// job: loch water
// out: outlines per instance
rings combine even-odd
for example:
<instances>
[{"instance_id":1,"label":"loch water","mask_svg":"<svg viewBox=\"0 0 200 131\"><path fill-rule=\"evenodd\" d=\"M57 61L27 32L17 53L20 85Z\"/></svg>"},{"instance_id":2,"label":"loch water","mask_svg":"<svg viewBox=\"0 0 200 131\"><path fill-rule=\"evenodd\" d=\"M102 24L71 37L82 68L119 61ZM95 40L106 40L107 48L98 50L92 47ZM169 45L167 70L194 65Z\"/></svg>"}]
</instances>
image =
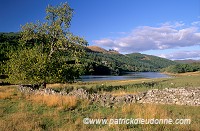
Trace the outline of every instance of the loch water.
<instances>
[{"instance_id":1,"label":"loch water","mask_svg":"<svg viewBox=\"0 0 200 131\"><path fill-rule=\"evenodd\" d=\"M78 80L82 81L95 81L110 80L129 80L134 79L149 78L165 78L169 77L169 75L163 74L159 72L127 72L122 75L117 76L109 75L84 75L79 78L82 78Z\"/></svg>"}]
</instances>

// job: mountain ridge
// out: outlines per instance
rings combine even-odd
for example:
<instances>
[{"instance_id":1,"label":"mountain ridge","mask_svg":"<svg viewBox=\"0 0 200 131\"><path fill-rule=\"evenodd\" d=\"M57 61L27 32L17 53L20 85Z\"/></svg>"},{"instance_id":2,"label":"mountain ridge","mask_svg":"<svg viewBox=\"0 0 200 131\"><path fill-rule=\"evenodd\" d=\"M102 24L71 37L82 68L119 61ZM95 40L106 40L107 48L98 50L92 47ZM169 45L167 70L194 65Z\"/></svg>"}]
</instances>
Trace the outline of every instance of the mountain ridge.
<instances>
[{"instance_id":1,"label":"mountain ridge","mask_svg":"<svg viewBox=\"0 0 200 131\"><path fill-rule=\"evenodd\" d=\"M136 72L141 72L146 71L144 72L153 71L160 71L160 69L173 65L177 64L177 62L167 59L151 55L137 53L124 54L109 52L114 50L107 51L107 50L97 46L91 46L87 47L87 58L89 65L86 69L87 69L86 74L93 74L98 75L103 73L108 74L118 74L121 72L133 71Z\"/></svg>"},{"instance_id":2,"label":"mountain ridge","mask_svg":"<svg viewBox=\"0 0 200 131\"><path fill-rule=\"evenodd\" d=\"M200 62L200 60L188 59L186 60L173 60L176 62L185 64L198 63Z\"/></svg>"},{"instance_id":3,"label":"mountain ridge","mask_svg":"<svg viewBox=\"0 0 200 131\"><path fill-rule=\"evenodd\" d=\"M97 46L88 46L86 47L88 52L93 52L107 54L121 54L117 51L112 49L108 50L105 49L101 47Z\"/></svg>"}]
</instances>

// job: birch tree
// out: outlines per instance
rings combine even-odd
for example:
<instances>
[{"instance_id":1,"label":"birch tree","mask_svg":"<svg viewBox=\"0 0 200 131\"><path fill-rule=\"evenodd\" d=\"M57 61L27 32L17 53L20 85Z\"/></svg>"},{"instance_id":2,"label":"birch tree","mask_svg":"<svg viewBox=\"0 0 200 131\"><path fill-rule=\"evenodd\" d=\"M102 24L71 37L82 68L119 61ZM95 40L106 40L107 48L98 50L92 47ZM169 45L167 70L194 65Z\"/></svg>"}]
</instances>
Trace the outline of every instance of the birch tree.
<instances>
[{"instance_id":1,"label":"birch tree","mask_svg":"<svg viewBox=\"0 0 200 131\"><path fill-rule=\"evenodd\" d=\"M21 37L20 41L21 45L21 50L17 51L11 55L8 64L8 69L9 79L15 83L19 82L24 83L30 82L28 83L46 82L50 83L57 82L63 82L72 81L80 76L83 71L83 64L82 60L85 54L84 46L86 46L87 42L84 38L77 36L73 35L69 30L73 13L74 12L67 3L62 3L57 6L53 6L49 5L46 9L46 21L44 22L37 21L36 23L28 23L21 27Z\"/></svg>"}]
</instances>

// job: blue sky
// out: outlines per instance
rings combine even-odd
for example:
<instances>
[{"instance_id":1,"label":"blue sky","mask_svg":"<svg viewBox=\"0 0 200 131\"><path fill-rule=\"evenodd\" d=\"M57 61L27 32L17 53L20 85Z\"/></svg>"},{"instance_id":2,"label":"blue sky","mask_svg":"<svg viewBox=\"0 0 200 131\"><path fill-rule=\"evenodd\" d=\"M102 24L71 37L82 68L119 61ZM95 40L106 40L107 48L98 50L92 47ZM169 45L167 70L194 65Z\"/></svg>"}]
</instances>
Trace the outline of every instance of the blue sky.
<instances>
[{"instance_id":1,"label":"blue sky","mask_svg":"<svg viewBox=\"0 0 200 131\"><path fill-rule=\"evenodd\" d=\"M77 35L82 36L89 42L89 45L96 45L108 49L115 49L122 53L127 53L138 52L155 55L171 59L200 59L200 0L68 0L69 5L73 8L75 12L71 24L71 32ZM45 9L48 4L55 5L59 4L61 2L67 2L63 0L0 0L0 32L15 32L20 31L20 25L23 25L28 22L36 22L37 20L44 21L45 13Z\"/></svg>"}]
</instances>

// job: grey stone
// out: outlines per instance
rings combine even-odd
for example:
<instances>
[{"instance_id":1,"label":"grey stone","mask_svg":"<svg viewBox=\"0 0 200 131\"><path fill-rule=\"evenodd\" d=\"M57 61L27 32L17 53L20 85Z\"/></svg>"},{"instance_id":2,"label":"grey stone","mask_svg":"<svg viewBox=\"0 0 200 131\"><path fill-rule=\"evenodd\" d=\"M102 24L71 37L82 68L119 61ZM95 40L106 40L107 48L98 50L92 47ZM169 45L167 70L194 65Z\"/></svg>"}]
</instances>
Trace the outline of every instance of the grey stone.
<instances>
[{"instance_id":1,"label":"grey stone","mask_svg":"<svg viewBox=\"0 0 200 131\"><path fill-rule=\"evenodd\" d=\"M107 107L115 105L121 106L125 104L136 103L147 103L168 104L186 105L195 106L200 106L200 88L175 88L155 89L149 90L145 92L142 92L136 95L130 94L119 96L114 96L110 94L106 93L103 94L95 93L90 94L85 90L81 88L72 90L72 91L68 93L64 91L57 92L52 89L47 88L43 89L35 89L28 87L30 86L19 85L19 90L24 93L28 93L44 95L44 94L53 95L66 95L75 96L79 99L87 99L91 102L95 102Z\"/></svg>"}]
</instances>

